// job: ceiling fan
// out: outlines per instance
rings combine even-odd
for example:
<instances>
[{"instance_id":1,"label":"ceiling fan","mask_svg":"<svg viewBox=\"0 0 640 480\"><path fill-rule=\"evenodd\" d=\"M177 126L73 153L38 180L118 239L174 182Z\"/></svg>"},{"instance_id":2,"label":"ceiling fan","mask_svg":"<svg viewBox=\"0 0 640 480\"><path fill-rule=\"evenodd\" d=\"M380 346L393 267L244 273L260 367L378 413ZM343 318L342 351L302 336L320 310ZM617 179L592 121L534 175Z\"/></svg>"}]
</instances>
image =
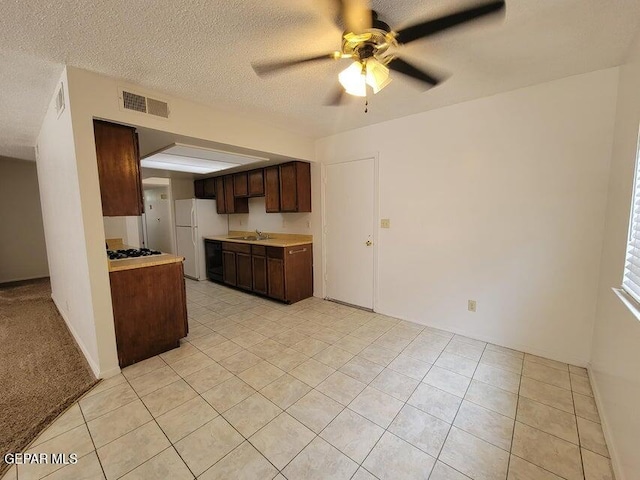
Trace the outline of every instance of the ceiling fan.
<instances>
[{"instance_id":1,"label":"ceiling fan","mask_svg":"<svg viewBox=\"0 0 640 480\"><path fill-rule=\"evenodd\" d=\"M390 70L400 73L431 87L445 80L439 75L420 69L399 57L396 52L397 47L436 34L453 27L485 17L504 13L505 1L496 1L457 11L438 18L424 21L396 31L392 30L387 23L379 19L378 13L370 8L369 0L332 0L338 8L337 25L344 29L341 50L319 55L279 61L251 63L254 70L261 77L293 67L305 64L329 60L349 59L353 62L338 77L341 86L329 104L334 105L340 104L345 93L365 98L368 85L376 94L391 82Z\"/></svg>"}]
</instances>

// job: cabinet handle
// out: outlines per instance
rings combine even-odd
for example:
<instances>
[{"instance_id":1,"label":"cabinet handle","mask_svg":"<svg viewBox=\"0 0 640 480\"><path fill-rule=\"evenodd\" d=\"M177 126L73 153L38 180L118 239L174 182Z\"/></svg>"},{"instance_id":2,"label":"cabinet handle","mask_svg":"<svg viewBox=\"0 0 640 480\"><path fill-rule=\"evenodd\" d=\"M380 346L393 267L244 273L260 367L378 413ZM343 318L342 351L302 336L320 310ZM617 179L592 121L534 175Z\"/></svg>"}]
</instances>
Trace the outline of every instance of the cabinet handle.
<instances>
[{"instance_id":1,"label":"cabinet handle","mask_svg":"<svg viewBox=\"0 0 640 480\"><path fill-rule=\"evenodd\" d=\"M289 254L303 253L307 251L307 250L308 249L304 248L300 250L289 250Z\"/></svg>"}]
</instances>

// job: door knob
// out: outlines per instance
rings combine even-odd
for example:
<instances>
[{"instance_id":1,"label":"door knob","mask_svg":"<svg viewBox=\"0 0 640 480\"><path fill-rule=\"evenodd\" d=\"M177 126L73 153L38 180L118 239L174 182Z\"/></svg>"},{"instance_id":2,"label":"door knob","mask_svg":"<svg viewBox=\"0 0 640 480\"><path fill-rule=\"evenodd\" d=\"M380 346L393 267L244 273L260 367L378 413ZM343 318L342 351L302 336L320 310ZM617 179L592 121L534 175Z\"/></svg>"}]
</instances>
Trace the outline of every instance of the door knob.
<instances>
[{"instance_id":1,"label":"door knob","mask_svg":"<svg viewBox=\"0 0 640 480\"><path fill-rule=\"evenodd\" d=\"M370 246L372 245L372 241L369 240L365 242L366 246Z\"/></svg>"}]
</instances>

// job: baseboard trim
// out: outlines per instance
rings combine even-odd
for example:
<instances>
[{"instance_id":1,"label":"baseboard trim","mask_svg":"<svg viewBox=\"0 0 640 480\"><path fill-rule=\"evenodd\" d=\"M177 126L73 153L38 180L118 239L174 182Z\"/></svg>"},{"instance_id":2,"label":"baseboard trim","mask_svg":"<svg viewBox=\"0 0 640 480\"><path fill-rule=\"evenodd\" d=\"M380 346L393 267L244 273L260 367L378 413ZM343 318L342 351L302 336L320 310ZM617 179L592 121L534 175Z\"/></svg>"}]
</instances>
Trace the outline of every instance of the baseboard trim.
<instances>
[{"instance_id":1,"label":"baseboard trim","mask_svg":"<svg viewBox=\"0 0 640 480\"><path fill-rule=\"evenodd\" d=\"M66 315L65 311L61 307L55 296L52 293L51 297L57 309L61 316L64 320L68 328L75 340L78 346L82 352L96 378L102 378L99 366L96 364L88 352L84 344Z\"/></svg>"},{"instance_id":2,"label":"baseboard trim","mask_svg":"<svg viewBox=\"0 0 640 480\"><path fill-rule=\"evenodd\" d=\"M599 387L592 369L591 364L589 364L587 370L597 409L600 417L602 429L609 452L615 480L627 480L621 468L618 455L615 446L613 435L609 426L606 413L603 404L602 398Z\"/></svg>"},{"instance_id":3,"label":"baseboard trim","mask_svg":"<svg viewBox=\"0 0 640 480\"><path fill-rule=\"evenodd\" d=\"M375 311L377 313L412 322L428 327L434 328L486 342L527 353L570 364L576 366L587 367L589 359L559 355L555 353L527 345L514 343L515 344L507 344L501 339L493 338L490 336L478 334L474 332L468 332L458 328L454 328L448 325L433 323L404 318L400 315L395 314L391 312Z\"/></svg>"},{"instance_id":4,"label":"baseboard trim","mask_svg":"<svg viewBox=\"0 0 640 480\"><path fill-rule=\"evenodd\" d=\"M31 282L37 280L42 280L50 277L46 275L44 276L39 276L23 278L18 279L4 280L0 281L0 287L15 287L30 283Z\"/></svg>"}]
</instances>

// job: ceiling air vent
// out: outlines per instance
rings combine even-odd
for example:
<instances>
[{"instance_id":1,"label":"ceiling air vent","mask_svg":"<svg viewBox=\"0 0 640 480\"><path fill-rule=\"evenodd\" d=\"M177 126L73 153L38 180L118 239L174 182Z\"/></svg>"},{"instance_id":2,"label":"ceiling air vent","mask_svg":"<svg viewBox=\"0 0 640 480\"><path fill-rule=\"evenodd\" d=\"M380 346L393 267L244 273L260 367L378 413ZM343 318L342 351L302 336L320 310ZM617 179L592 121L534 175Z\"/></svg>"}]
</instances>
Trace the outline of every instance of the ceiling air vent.
<instances>
[{"instance_id":1,"label":"ceiling air vent","mask_svg":"<svg viewBox=\"0 0 640 480\"><path fill-rule=\"evenodd\" d=\"M164 118L169 118L169 110L168 103L163 101L147 97L134 93L128 91L122 90L120 99L122 108L152 115Z\"/></svg>"},{"instance_id":2,"label":"ceiling air vent","mask_svg":"<svg viewBox=\"0 0 640 480\"><path fill-rule=\"evenodd\" d=\"M134 110L139 112L146 113L147 112L146 103L146 97L129 92L123 90L122 95L123 105L125 109Z\"/></svg>"},{"instance_id":3,"label":"ceiling air vent","mask_svg":"<svg viewBox=\"0 0 640 480\"><path fill-rule=\"evenodd\" d=\"M167 119L169 115L168 104L165 102L150 98L147 98L147 106L149 114L159 116Z\"/></svg>"}]
</instances>

